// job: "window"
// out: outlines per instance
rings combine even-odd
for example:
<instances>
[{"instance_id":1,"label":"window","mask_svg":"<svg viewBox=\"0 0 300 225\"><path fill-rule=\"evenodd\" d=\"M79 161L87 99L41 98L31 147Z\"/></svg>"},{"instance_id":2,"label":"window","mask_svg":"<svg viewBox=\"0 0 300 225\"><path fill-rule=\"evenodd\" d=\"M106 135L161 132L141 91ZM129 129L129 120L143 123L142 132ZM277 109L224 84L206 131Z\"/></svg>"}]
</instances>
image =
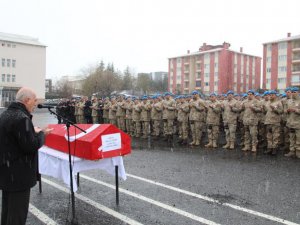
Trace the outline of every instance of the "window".
<instances>
[{"instance_id":1,"label":"window","mask_svg":"<svg viewBox=\"0 0 300 225\"><path fill-rule=\"evenodd\" d=\"M284 66L280 66L282 67L278 67L278 71L281 72L286 72L286 67Z\"/></svg>"},{"instance_id":2,"label":"window","mask_svg":"<svg viewBox=\"0 0 300 225\"><path fill-rule=\"evenodd\" d=\"M12 82L16 82L16 75L12 75Z\"/></svg>"},{"instance_id":3,"label":"window","mask_svg":"<svg viewBox=\"0 0 300 225\"><path fill-rule=\"evenodd\" d=\"M300 75L293 75L291 80L293 84L294 83L300 83Z\"/></svg>"},{"instance_id":4,"label":"window","mask_svg":"<svg viewBox=\"0 0 300 225\"><path fill-rule=\"evenodd\" d=\"M214 66L216 69L218 67L218 63L215 63Z\"/></svg>"},{"instance_id":5,"label":"window","mask_svg":"<svg viewBox=\"0 0 300 225\"><path fill-rule=\"evenodd\" d=\"M266 79L266 83L269 84L271 83L271 79Z\"/></svg>"},{"instance_id":6,"label":"window","mask_svg":"<svg viewBox=\"0 0 300 225\"><path fill-rule=\"evenodd\" d=\"M197 76L196 77L197 79L201 79L201 73L199 72L197 72Z\"/></svg>"},{"instance_id":7,"label":"window","mask_svg":"<svg viewBox=\"0 0 300 225\"><path fill-rule=\"evenodd\" d=\"M271 51L272 49L272 45L268 45L267 47L268 51Z\"/></svg>"},{"instance_id":8,"label":"window","mask_svg":"<svg viewBox=\"0 0 300 225\"><path fill-rule=\"evenodd\" d=\"M2 82L5 82L5 74L2 74Z\"/></svg>"},{"instance_id":9,"label":"window","mask_svg":"<svg viewBox=\"0 0 300 225\"><path fill-rule=\"evenodd\" d=\"M16 60L12 60L12 67L15 68L16 66Z\"/></svg>"},{"instance_id":10,"label":"window","mask_svg":"<svg viewBox=\"0 0 300 225\"><path fill-rule=\"evenodd\" d=\"M267 57L266 60L267 62L271 62L271 57Z\"/></svg>"},{"instance_id":11,"label":"window","mask_svg":"<svg viewBox=\"0 0 300 225\"><path fill-rule=\"evenodd\" d=\"M269 68L271 67L267 68L267 72L271 72L271 68Z\"/></svg>"},{"instance_id":12,"label":"window","mask_svg":"<svg viewBox=\"0 0 300 225\"><path fill-rule=\"evenodd\" d=\"M177 58L177 63L181 63L181 58Z\"/></svg>"},{"instance_id":13,"label":"window","mask_svg":"<svg viewBox=\"0 0 300 225\"><path fill-rule=\"evenodd\" d=\"M286 83L286 78L278 78L278 83Z\"/></svg>"},{"instance_id":14,"label":"window","mask_svg":"<svg viewBox=\"0 0 300 225\"><path fill-rule=\"evenodd\" d=\"M279 55L278 58L279 61L283 61L287 60L287 55Z\"/></svg>"},{"instance_id":15,"label":"window","mask_svg":"<svg viewBox=\"0 0 300 225\"><path fill-rule=\"evenodd\" d=\"M209 86L209 83L207 82L205 82L205 86Z\"/></svg>"},{"instance_id":16,"label":"window","mask_svg":"<svg viewBox=\"0 0 300 225\"><path fill-rule=\"evenodd\" d=\"M207 69L209 68L209 64L204 64L204 68Z\"/></svg>"},{"instance_id":17,"label":"window","mask_svg":"<svg viewBox=\"0 0 300 225\"><path fill-rule=\"evenodd\" d=\"M10 67L11 61L10 59L7 59L7 67Z\"/></svg>"},{"instance_id":18,"label":"window","mask_svg":"<svg viewBox=\"0 0 300 225\"><path fill-rule=\"evenodd\" d=\"M196 81L196 87L201 87L201 81Z\"/></svg>"},{"instance_id":19,"label":"window","mask_svg":"<svg viewBox=\"0 0 300 225\"><path fill-rule=\"evenodd\" d=\"M11 75L9 74L7 74L7 82L10 82Z\"/></svg>"},{"instance_id":20,"label":"window","mask_svg":"<svg viewBox=\"0 0 300 225\"><path fill-rule=\"evenodd\" d=\"M5 43L0 44L2 45L3 48L5 45Z\"/></svg>"},{"instance_id":21,"label":"window","mask_svg":"<svg viewBox=\"0 0 300 225\"><path fill-rule=\"evenodd\" d=\"M286 49L287 47L287 42L282 42L278 44L278 49Z\"/></svg>"},{"instance_id":22,"label":"window","mask_svg":"<svg viewBox=\"0 0 300 225\"><path fill-rule=\"evenodd\" d=\"M218 77L218 72L215 72L214 75L216 77Z\"/></svg>"},{"instance_id":23,"label":"window","mask_svg":"<svg viewBox=\"0 0 300 225\"><path fill-rule=\"evenodd\" d=\"M205 54L204 57L205 59L209 59L210 55L209 53L207 54Z\"/></svg>"},{"instance_id":24,"label":"window","mask_svg":"<svg viewBox=\"0 0 300 225\"><path fill-rule=\"evenodd\" d=\"M11 47L11 44L9 43L8 42L7 47Z\"/></svg>"},{"instance_id":25,"label":"window","mask_svg":"<svg viewBox=\"0 0 300 225\"><path fill-rule=\"evenodd\" d=\"M2 67L5 67L5 60L6 59L2 58Z\"/></svg>"},{"instance_id":26,"label":"window","mask_svg":"<svg viewBox=\"0 0 300 225\"><path fill-rule=\"evenodd\" d=\"M215 81L214 84L216 86L218 86L218 81Z\"/></svg>"},{"instance_id":27,"label":"window","mask_svg":"<svg viewBox=\"0 0 300 225\"><path fill-rule=\"evenodd\" d=\"M16 45L14 44L13 43L12 48L16 48Z\"/></svg>"},{"instance_id":28,"label":"window","mask_svg":"<svg viewBox=\"0 0 300 225\"><path fill-rule=\"evenodd\" d=\"M209 78L209 73L205 73L205 77L208 78Z\"/></svg>"}]
</instances>

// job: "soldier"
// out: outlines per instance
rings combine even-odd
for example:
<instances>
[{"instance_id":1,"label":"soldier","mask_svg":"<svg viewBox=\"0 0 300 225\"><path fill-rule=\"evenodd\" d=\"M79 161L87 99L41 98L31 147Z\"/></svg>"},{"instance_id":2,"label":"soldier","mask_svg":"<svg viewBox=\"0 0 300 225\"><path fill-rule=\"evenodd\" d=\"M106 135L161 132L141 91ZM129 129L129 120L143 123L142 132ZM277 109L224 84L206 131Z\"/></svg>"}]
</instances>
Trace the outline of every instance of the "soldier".
<instances>
[{"instance_id":1,"label":"soldier","mask_svg":"<svg viewBox=\"0 0 300 225\"><path fill-rule=\"evenodd\" d=\"M217 142L219 133L220 119L221 109L221 105L219 101L217 101L217 98L215 93L211 93L213 94L210 94L210 100L207 107L207 117L206 121L208 128L207 126L208 138L209 142L205 147L209 148L214 147L212 148L217 148Z\"/></svg>"},{"instance_id":2,"label":"soldier","mask_svg":"<svg viewBox=\"0 0 300 225\"><path fill-rule=\"evenodd\" d=\"M103 104L103 100L100 98L99 97L98 104L98 108L97 112L98 116L98 121L101 125L102 124L104 123L103 116L103 109L104 105Z\"/></svg>"},{"instance_id":3,"label":"soldier","mask_svg":"<svg viewBox=\"0 0 300 225\"><path fill-rule=\"evenodd\" d=\"M224 127L226 138L226 145L222 147L225 149L234 149L236 138L237 116L238 117L240 110L240 106L239 102L235 99L233 98L234 96L234 92L232 91L228 91L227 94L227 101L224 101L223 104L224 113L223 116Z\"/></svg>"},{"instance_id":4,"label":"soldier","mask_svg":"<svg viewBox=\"0 0 300 225\"><path fill-rule=\"evenodd\" d=\"M183 96L179 96L179 100L180 102L177 106L176 105L178 114L177 116L179 132L180 136L179 137L179 143L185 145L188 143L188 121L190 108L189 107L189 102L187 102Z\"/></svg>"},{"instance_id":5,"label":"soldier","mask_svg":"<svg viewBox=\"0 0 300 225\"><path fill-rule=\"evenodd\" d=\"M167 92L165 94L165 100L163 103L163 107L164 111L163 115L164 123L164 128L166 128L166 130L164 132L166 136L165 140L171 141L173 138L174 124L175 116L176 104L174 99L172 98L171 93ZM166 127L165 125L166 122Z\"/></svg>"},{"instance_id":6,"label":"soldier","mask_svg":"<svg viewBox=\"0 0 300 225\"><path fill-rule=\"evenodd\" d=\"M141 112L141 108L139 100L136 98L134 101L134 103L132 107L132 114L133 128L134 132L133 136L138 137L140 137L141 133L141 123L140 119L141 115L140 117Z\"/></svg>"},{"instance_id":7,"label":"soldier","mask_svg":"<svg viewBox=\"0 0 300 225\"><path fill-rule=\"evenodd\" d=\"M189 118L191 130L192 137L192 141L189 145L196 145L196 146L200 145L203 129L204 129L205 117L206 103L199 97L199 93L196 90L192 92L192 98L189 103L190 112L189 113Z\"/></svg>"},{"instance_id":8,"label":"soldier","mask_svg":"<svg viewBox=\"0 0 300 225\"><path fill-rule=\"evenodd\" d=\"M284 148L284 152L288 152L289 150L289 144L290 146L289 139L289 128L287 125L287 116L288 118L287 111L288 102L292 97L292 95L291 88L289 87L285 89L285 93L282 97L282 101L284 112L282 115L282 141Z\"/></svg>"},{"instance_id":9,"label":"soldier","mask_svg":"<svg viewBox=\"0 0 300 225\"><path fill-rule=\"evenodd\" d=\"M160 100L158 96L154 96L153 99L153 101L151 109L151 119L153 122L153 128L154 138L157 140L160 134L161 123L162 117L162 110L163 110L162 106L162 102Z\"/></svg>"},{"instance_id":10,"label":"soldier","mask_svg":"<svg viewBox=\"0 0 300 225\"><path fill-rule=\"evenodd\" d=\"M85 101L83 97L80 99L80 101L78 105L78 117L79 121L78 123L82 124L86 123L84 121L84 109Z\"/></svg>"},{"instance_id":11,"label":"soldier","mask_svg":"<svg viewBox=\"0 0 300 225\"><path fill-rule=\"evenodd\" d=\"M287 110L286 108L287 116L287 126L289 127L290 145L290 152L284 156L288 157L295 157L300 158L300 104L299 89L298 87L294 87L290 89L292 93L292 97L287 103Z\"/></svg>"},{"instance_id":12,"label":"soldier","mask_svg":"<svg viewBox=\"0 0 300 225\"><path fill-rule=\"evenodd\" d=\"M257 137L258 133L257 125L258 127L258 118L257 113L261 112L262 110L260 104L256 98L255 100L254 93L256 93L252 90L249 90L247 94L248 94L248 99L242 103L242 110L244 111L243 122L245 135L244 136L245 147L241 150L246 151L250 151L250 150L255 153L256 153L257 149L258 139ZM252 147L251 149L251 145L252 143Z\"/></svg>"},{"instance_id":13,"label":"soldier","mask_svg":"<svg viewBox=\"0 0 300 225\"><path fill-rule=\"evenodd\" d=\"M267 127L266 126L267 132L267 150L263 153L268 154L272 153L272 155L276 155L278 150L280 139L280 129L281 115L283 112L283 108L282 103L278 100L276 95L277 93L276 91L272 90L273 91L269 91L270 99L268 103L268 104L263 105L263 109L266 113L264 122Z\"/></svg>"},{"instance_id":14,"label":"soldier","mask_svg":"<svg viewBox=\"0 0 300 225\"><path fill-rule=\"evenodd\" d=\"M150 117L151 105L150 101L149 101L147 96L143 96L142 98L141 107L141 112L140 117L142 124L142 130L143 136L141 138L145 139L148 138L150 126Z\"/></svg>"},{"instance_id":15,"label":"soldier","mask_svg":"<svg viewBox=\"0 0 300 225\"><path fill-rule=\"evenodd\" d=\"M111 103L108 96L107 98L106 96L103 106L103 120L105 124L108 124L109 122L109 110Z\"/></svg>"},{"instance_id":16,"label":"soldier","mask_svg":"<svg viewBox=\"0 0 300 225\"><path fill-rule=\"evenodd\" d=\"M92 105L91 101L88 99L89 98L85 96L84 99L85 102L83 112L84 110L84 116L86 125L87 124L91 124L92 123L92 119L91 112L92 114L92 109L90 108Z\"/></svg>"},{"instance_id":17,"label":"soldier","mask_svg":"<svg viewBox=\"0 0 300 225\"><path fill-rule=\"evenodd\" d=\"M108 116L110 123L111 124L112 124L116 126L117 126L117 119L116 114L118 106L117 107L117 102L115 97L114 96L111 100L111 104L109 106L109 118Z\"/></svg>"},{"instance_id":18,"label":"soldier","mask_svg":"<svg viewBox=\"0 0 300 225\"><path fill-rule=\"evenodd\" d=\"M92 100L92 106L89 107L92 109L91 117L92 115L92 120L93 124L97 124L99 123L98 120L98 101L96 97L93 97Z\"/></svg>"},{"instance_id":19,"label":"soldier","mask_svg":"<svg viewBox=\"0 0 300 225\"><path fill-rule=\"evenodd\" d=\"M260 143L260 147L263 149L267 148L267 129L265 123L265 117L266 111L262 111L261 113L258 113L258 118L259 116L258 123L258 142ZM269 91L265 91L263 95L263 100L260 101L260 104L263 109L264 104L265 105L268 105L269 103Z\"/></svg>"},{"instance_id":20,"label":"soldier","mask_svg":"<svg viewBox=\"0 0 300 225\"><path fill-rule=\"evenodd\" d=\"M131 136L133 135L132 116L132 109L133 103L130 96L126 98L125 105L124 105L126 109L125 116L125 125L127 133L131 135Z\"/></svg>"},{"instance_id":21,"label":"soldier","mask_svg":"<svg viewBox=\"0 0 300 225\"><path fill-rule=\"evenodd\" d=\"M117 110L116 114L117 120L117 124L118 128L125 132L125 118L126 110L124 98L123 96L119 96L117 104Z\"/></svg>"},{"instance_id":22,"label":"soldier","mask_svg":"<svg viewBox=\"0 0 300 225\"><path fill-rule=\"evenodd\" d=\"M79 117L78 113L79 101L80 100L76 99L75 104L74 114L76 122L77 123L79 123Z\"/></svg>"}]
</instances>

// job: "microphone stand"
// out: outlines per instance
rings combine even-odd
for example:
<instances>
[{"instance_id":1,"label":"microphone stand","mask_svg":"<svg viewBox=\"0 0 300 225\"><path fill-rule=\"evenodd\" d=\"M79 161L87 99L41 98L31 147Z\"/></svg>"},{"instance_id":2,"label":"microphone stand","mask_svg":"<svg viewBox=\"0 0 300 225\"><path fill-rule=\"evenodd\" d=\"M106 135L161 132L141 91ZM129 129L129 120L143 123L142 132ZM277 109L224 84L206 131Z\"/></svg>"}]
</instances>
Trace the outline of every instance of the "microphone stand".
<instances>
[{"instance_id":1,"label":"microphone stand","mask_svg":"<svg viewBox=\"0 0 300 225\"><path fill-rule=\"evenodd\" d=\"M73 171L71 158L71 154L70 139L69 129L71 125L83 132L85 133L87 132L76 125L75 124L75 123L62 116L55 112L49 107L48 109L50 113L56 115L57 117L62 119L62 121L65 121L67 129L68 144L69 162L70 181L71 200L72 212L72 216L71 218L70 225L78 225L78 224L75 213L75 199L73 183Z\"/></svg>"}]
</instances>

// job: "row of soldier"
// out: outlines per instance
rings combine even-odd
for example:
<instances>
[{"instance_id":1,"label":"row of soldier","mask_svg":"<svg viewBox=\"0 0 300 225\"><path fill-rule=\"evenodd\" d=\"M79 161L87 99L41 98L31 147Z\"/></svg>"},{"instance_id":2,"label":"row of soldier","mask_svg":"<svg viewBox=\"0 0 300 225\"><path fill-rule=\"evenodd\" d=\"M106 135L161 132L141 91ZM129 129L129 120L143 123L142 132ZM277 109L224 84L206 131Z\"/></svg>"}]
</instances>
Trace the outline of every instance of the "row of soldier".
<instances>
[{"instance_id":1,"label":"row of soldier","mask_svg":"<svg viewBox=\"0 0 300 225\"><path fill-rule=\"evenodd\" d=\"M218 96L214 93L210 94L209 99L203 99L197 91L193 91L191 95L174 97L171 93L167 92L163 95L157 95L150 97L144 96L141 98L127 97L126 99L122 96L103 99L92 98L92 102L89 102L87 98L83 98L74 104L74 119L78 123L110 123L115 125L120 129L135 137L147 138L151 134L155 140L161 138L164 140L172 141L174 134L178 133L180 143L198 146L202 143L203 134L207 132L208 142L204 147L213 149L218 147L220 129L225 131L226 144L222 147L231 150L236 148L236 133L238 129L241 134L241 143L243 146L242 151L248 151L257 152L259 142L264 150L264 154L271 154L276 155L281 144L289 152L284 156L291 157L296 157L300 158L300 111L299 88L294 87L292 88L287 88L285 94L280 96L274 91L267 91L262 96L252 90L250 90L242 96L236 94L232 91L228 91L226 95ZM187 142L191 139L190 143Z\"/></svg>"}]
</instances>

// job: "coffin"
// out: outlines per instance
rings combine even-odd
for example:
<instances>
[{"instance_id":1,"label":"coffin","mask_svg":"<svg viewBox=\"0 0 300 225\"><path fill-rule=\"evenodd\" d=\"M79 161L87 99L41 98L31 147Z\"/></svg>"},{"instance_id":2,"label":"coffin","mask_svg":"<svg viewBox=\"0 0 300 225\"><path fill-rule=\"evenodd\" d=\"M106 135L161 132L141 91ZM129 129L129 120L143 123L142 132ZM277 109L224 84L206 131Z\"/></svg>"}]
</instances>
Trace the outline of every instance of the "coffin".
<instances>
[{"instance_id":1,"label":"coffin","mask_svg":"<svg viewBox=\"0 0 300 225\"><path fill-rule=\"evenodd\" d=\"M86 131L86 134L73 126L70 127L70 143L71 155L90 160L98 160L104 158L109 158L117 156L122 156L131 153L131 141L130 136L123 132L113 125L109 124L78 124L76 125ZM45 145L56 150L68 153L68 139L66 125L64 124L52 124L48 126L54 130L50 134L46 136Z\"/></svg>"}]
</instances>

